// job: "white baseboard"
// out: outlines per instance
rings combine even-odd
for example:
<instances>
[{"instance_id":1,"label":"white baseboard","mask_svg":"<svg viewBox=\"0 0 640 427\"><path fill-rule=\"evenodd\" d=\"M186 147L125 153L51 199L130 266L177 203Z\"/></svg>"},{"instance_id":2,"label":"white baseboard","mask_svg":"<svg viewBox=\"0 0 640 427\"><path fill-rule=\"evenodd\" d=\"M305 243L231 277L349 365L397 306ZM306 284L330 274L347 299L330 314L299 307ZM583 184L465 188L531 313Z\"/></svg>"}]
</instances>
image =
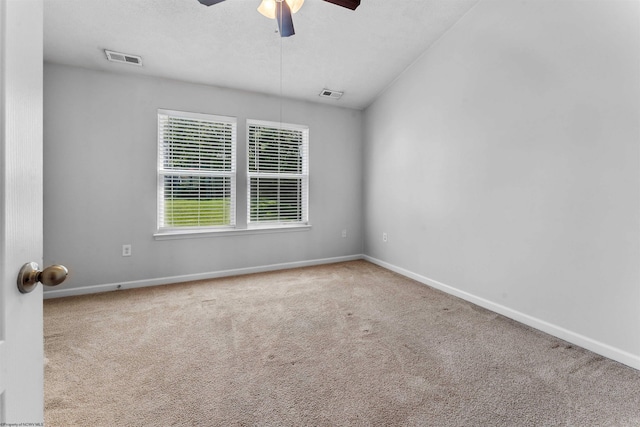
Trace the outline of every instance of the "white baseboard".
<instances>
[{"instance_id":1,"label":"white baseboard","mask_svg":"<svg viewBox=\"0 0 640 427\"><path fill-rule=\"evenodd\" d=\"M640 356L635 355L558 326L536 318L445 284L369 256L355 255L276 264L211 272L107 284L65 289L57 289L44 291L44 299L73 296L128 289L217 278L303 267L363 259L414 280L492 311L571 343L636 369L640 370Z\"/></svg>"},{"instance_id":2,"label":"white baseboard","mask_svg":"<svg viewBox=\"0 0 640 427\"><path fill-rule=\"evenodd\" d=\"M88 286L64 289L56 289L44 291L44 299L83 295L112 291L145 287L210 279L256 273L326 264L357 260L364 259L363 255L358 254L354 255L303 261L276 264L218 271L177 276L166 277L133 281Z\"/></svg>"},{"instance_id":3,"label":"white baseboard","mask_svg":"<svg viewBox=\"0 0 640 427\"><path fill-rule=\"evenodd\" d=\"M640 370L640 356L635 355L558 326L485 299L415 273L369 256L364 255L363 259L429 286L477 305L534 328L571 343L636 369Z\"/></svg>"}]
</instances>

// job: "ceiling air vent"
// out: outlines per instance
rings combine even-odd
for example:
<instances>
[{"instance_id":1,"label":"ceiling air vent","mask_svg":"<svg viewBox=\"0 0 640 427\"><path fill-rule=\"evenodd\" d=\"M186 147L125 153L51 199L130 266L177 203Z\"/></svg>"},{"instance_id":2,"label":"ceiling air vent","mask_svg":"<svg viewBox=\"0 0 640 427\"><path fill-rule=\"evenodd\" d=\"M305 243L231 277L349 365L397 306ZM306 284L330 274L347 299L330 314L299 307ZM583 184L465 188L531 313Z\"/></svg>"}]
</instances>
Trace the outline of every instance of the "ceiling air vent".
<instances>
[{"instance_id":1,"label":"ceiling air vent","mask_svg":"<svg viewBox=\"0 0 640 427\"><path fill-rule=\"evenodd\" d=\"M108 50L104 50L108 60L110 61L129 64L133 65L142 66L142 60L140 56L126 54L112 51Z\"/></svg>"},{"instance_id":2,"label":"ceiling air vent","mask_svg":"<svg viewBox=\"0 0 640 427\"><path fill-rule=\"evenodd\" d=\"M319 95L319 96L334 99L340 99L343 94L343 92L336 91L328 89L323 89Z\"/></svg>"}]
</instances>

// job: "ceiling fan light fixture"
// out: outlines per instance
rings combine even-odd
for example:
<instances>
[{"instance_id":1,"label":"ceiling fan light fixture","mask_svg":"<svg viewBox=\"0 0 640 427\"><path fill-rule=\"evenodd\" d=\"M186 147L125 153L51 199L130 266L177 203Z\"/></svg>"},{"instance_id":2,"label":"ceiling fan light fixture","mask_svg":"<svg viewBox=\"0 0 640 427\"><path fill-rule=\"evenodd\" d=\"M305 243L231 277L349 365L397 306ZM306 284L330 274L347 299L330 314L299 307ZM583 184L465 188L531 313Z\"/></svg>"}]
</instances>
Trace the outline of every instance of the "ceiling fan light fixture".
<instances>
[{"instance_id":1,"label":"ceiling fan light fixture","mask_svg":"<svg viewBox=\"0 0 640 427\"><path fill-rule=\"evenodd\" d=\"M295 14L298 10L299 11L302 6L304 2L304 0L286 0L291 10L291 12Z\"/></svg>"},{"instance_id":2,"label":"ceiling fan light fixture","mask_svg":"<svg viewBox=\"0 0 640 427\"><path fill-rule=\"evenodd\" d=\"M286 1L292 13L296 13L302 6L305 0L262 0L261 4L257 9L259 13L266 17L270 19L276 19L276 12L277 8L276 6L276 2Z\"/></svg>"},{"instance_id":3,"label":"ceiling fan light fixture","mask_svg":"<svg viewBox=\"0 0 640 427\"><path fill-rule=\"evenodd\" d=\"M257 10L260 13L264 16L270 19L275 19L276 17L276 1L274 0L262 0L261 4L260 5Z\"/></svg>"}]
</instances>

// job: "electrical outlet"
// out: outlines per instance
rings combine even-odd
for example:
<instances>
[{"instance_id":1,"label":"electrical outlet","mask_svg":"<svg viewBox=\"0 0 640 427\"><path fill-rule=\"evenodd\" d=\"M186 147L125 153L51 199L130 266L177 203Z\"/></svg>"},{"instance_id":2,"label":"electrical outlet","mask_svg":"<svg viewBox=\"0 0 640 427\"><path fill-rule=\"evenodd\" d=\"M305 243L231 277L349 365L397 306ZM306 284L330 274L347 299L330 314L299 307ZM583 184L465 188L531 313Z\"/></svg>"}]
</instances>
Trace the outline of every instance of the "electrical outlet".
<instances>
[{"instance_id":1,"label":"electrical outlet","mask_svg":"<svg viewBox=\"0 0 640 427\"><path fill-rule=\"evenodd\" d=\"M382 235L382 240L383 242L387 242L388 241L388 237L386 232L383 232Z\"/></svg>"},{"instance_id":2,"label":"electrical outlet","mask_svg":"<svg viewBox=\"0 0 640 427\"><path fill-rule=\"evenodd\" d=\"M132 245L130 244L124 244L126 245L122 245L122 256L125 257L130 257L132 254Z\"/></svg>"},{"instance_id":3,"label":"electrical outlet","mask_svg":"<svg viewBox=\"0 0 640 427\"><path fill-rule=\"evenodd\" d=\"M342 231L342 237L345 238L347 237L347 230L345 229L343 230Z\"/></svg>"}]
</instances>

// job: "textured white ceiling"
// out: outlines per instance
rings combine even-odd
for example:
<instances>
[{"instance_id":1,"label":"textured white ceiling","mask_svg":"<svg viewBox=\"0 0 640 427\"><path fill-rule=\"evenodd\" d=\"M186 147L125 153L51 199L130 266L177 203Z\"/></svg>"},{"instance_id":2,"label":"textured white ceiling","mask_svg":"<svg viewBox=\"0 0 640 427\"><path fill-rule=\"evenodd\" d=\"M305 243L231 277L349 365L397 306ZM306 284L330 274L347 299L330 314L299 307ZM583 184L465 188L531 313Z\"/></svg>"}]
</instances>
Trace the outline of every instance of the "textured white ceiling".
<instances>
[{"instance_id":1,"label":"textured white ceiling","mask_svg":"<svg viewBox=\"0 0 640 427\"><path fill-rule=\"evenodd\" d=\"M109 71L149 75L271 94L359 109L365 108L404 70L423 52L464 15L479 0L364 0L357 10L353 11L319 0L306 0L301 10L293 16L296 35L281 39L276 32L277 23L264 17L255 11L261 0L228 0L210 7L203 6L196 0L45 0L44 29L44 61ZM144 67L107 62L104 49L142 56ZM338 102L317 96L324 87L346 92Z\"/></svg>"}]
</instances>

